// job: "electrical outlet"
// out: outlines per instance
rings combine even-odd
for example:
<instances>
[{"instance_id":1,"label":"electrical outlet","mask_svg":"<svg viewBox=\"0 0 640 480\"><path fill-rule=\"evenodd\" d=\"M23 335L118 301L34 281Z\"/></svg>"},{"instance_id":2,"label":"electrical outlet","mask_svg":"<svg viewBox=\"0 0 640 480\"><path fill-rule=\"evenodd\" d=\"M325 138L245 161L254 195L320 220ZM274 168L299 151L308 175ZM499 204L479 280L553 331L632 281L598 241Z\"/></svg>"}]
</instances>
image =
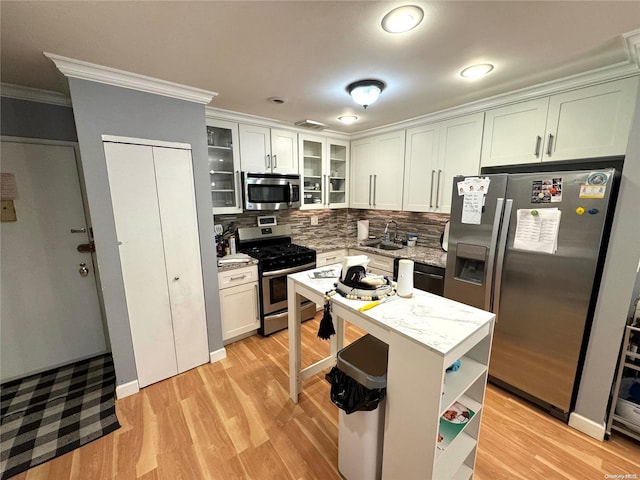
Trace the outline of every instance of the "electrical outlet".
<instances>
[{"instance_id":1,"label":"electrical outlet","mask_svg":"<svg viewBox=\"0 0 640 480\"><path fill-rule=\"evenodd\" d=\"M313 226L318 225L318 223L319 219L317 215L313 215L309 218L311 218L311 225Z\"/></svg>"}]
</instances>

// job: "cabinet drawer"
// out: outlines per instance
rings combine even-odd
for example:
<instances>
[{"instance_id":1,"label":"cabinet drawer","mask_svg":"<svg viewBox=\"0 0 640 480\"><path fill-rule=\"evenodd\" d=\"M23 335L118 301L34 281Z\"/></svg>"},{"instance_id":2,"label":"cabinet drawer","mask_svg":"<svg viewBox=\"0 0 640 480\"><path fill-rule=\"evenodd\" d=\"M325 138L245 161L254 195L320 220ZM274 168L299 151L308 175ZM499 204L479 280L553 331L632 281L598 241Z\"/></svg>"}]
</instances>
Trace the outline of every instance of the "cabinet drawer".
<instances>
[{"instance_id":1,"label":"cabinet drawer","mask_svg":"<svg viewBox=\"0 0 640 480\"><path fill-rule=\"evenodd\" d=\"M344 259L346 252L343 248L342 250L338 250L317 254L316 261L316 265L319 267L332 264L341 263Z\"/></svg>"},{"instance_id":2,"label":"cabinet drawer","mask_svg":"<svg viewBox=\"0 0 640 480\"><path fill-rule=\"evenodd\" d=\"M257 266L252 266L250 267L245 267L218 273L219 288L222 289L251 282L257 282Z\"/></svg>"}]
</instances>

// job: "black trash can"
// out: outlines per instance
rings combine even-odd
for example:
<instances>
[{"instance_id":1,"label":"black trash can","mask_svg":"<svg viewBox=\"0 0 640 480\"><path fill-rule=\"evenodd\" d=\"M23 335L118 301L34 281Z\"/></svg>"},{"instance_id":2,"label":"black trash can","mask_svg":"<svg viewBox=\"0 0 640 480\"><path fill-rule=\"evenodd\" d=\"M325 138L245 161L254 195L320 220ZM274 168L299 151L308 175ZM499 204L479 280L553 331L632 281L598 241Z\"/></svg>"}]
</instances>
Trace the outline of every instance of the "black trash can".
<instances>
[{"instance_id":1,"label":"black trash can","mask_svg":"<svg viewBox=\"0 0 640 480\"><path fill-rule=\"evenodd\" d=\"M381 478L383 436L384 432L384 408L385 404L388 354L388 345L368 334L338 352L336 368L331 372L332 377L331 398L334 403L339 406L339 473L347 480L376 480Z\"/></svg>"}]
</instances>

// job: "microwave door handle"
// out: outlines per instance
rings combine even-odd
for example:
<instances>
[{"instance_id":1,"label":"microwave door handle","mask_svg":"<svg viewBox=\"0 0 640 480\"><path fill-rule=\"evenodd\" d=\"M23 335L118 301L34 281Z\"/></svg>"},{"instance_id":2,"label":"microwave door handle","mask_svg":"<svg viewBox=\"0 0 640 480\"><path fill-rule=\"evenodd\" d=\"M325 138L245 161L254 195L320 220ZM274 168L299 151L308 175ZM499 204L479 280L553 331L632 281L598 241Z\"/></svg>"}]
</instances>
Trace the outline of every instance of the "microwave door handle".
<instances>
[{"instance_id":1,"label":"microwave door handle","mask_svg":"<svg viewBox=\"0 0 640 480\"><path fill-rule=\"evenodd\" d=\"M289 201L288 203L289 207L292 207L293 203L293 185L290 181L288 184L289 188Z\"/></svg>"},{"instance_id":2,"label":"microwave door handle","mask_svg":"<svg viewBox=\"0 0 640 480\"><path fill-rule=\"evenodd\" d=\"M496 202L496 207L491 234L489 250L489 255L487 261L487 272L484 309L491 312L491 305L493 286L493 278L495 267L496 252L498 241L498 235L504 208L504 198L498 198Z\"/></svg>"},{"instance_id":3,"label":"microwave door handle","mask_svg":"<svg viewBox=\"0 0 640 480\"><path fill-rule=\"evenodd\" d=\"M508 198L505 203L505 209L503 217L502 226L498 243L498 247L496 267L496 276L494 292L493 307L493 312L496 316L496 324L499 320L499 313L501 289L501 284L502 282L504 258L507 240L508 230L512 210L513 200Z\"/></svg>"}]
</instances>

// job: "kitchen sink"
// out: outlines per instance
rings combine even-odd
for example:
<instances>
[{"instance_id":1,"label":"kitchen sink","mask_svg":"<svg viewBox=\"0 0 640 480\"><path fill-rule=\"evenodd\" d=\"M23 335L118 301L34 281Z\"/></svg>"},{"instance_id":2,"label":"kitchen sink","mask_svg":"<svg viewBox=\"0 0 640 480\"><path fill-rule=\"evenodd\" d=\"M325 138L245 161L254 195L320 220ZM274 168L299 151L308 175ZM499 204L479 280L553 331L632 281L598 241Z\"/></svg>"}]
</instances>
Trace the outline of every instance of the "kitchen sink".
<instances>
[{"instance_id":1,"label":"kitchen sink","mask_svg":"<svg viewBox=\"0 0 640 480\"><path fill-rule=\"evenodd\" d=\"M386 241L379 239L370 239L362 242L361 245L380 249L385 250L398 250L403 248L403 246L395 243Z\"/></svg>"},{"instance_id":2,"label":"kitchen sink","mask_svg":"<svg viewBox=\"0 0 640 480\"><path fill-rule=\"evenodd\" d=\"M404 248L402 247L404 246L389 242L381 242L380 244L375 247L384 250L398 250Z\"/></svg>"}]
</instances>

